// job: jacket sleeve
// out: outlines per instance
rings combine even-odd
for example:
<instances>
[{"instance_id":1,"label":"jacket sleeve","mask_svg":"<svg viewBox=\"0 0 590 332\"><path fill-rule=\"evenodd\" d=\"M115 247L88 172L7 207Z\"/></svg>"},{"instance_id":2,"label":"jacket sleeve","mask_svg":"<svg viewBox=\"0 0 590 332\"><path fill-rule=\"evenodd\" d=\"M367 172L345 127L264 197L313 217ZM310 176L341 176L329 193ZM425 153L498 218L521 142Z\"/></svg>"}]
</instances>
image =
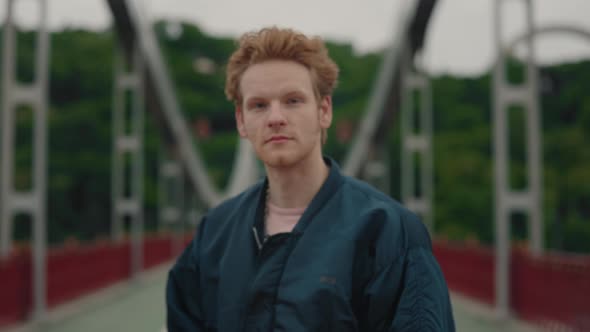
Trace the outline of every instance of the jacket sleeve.
<instances>
[{"instance_id":1,"label":"jacket sleeve","mask_svg":"<svg viewBox=\"0 0 590 332\"><path fill-rule=\"evenodd\" d=\"M423 332L430 331L442 332L455 331L454 323L447 285L441 270L432 252L430 239L424 226L415 218L419 225L414 224L410 233L406 238L407 242L405 248L389 263L377 268L364 289L364 296L366 307L363 331L419 331Z\"/></svg>"},{"instance_id":2,"label":"jacket sleeve","mask_svg":"<svg viewBox=\"0 0 590 332\"><path fill-rule=\"evenodd\" d=\"M390 331L451 331L455 330L448 290L444 277L430 249L422 248L413 248L408 251L404 264L401 268L405 269L401 295Z\"/></svg>"},{"instance_id":3,"label":"jacket sleeve","mask_svg":"<svg viewBox=\"0 0 590 332\"><path fill-rule=\"evenodd\" d=\"M166 290L167 322L167 330L170 332L187 331L205 331L204 315L200 295L200 287L199 283L200 277L199 268L199 237L204 219L200 225L199 230L190 243L185 249L175 264L169 272Z\"/></svg>"}]
</instances>

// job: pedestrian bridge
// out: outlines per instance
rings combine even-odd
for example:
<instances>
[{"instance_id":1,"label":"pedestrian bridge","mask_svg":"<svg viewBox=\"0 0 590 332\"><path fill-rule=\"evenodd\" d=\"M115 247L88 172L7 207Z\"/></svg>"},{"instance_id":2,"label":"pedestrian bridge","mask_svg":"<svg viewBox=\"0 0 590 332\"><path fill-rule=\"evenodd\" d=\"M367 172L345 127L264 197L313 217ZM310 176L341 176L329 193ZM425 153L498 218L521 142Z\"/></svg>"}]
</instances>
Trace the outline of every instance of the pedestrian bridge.
<instances>
[{"instance_id":1,"label":"pedestrian bridge","mask_svg":"<svg viewBox=\"0 0 590 332\"><path fill-rule=\"evenodd\" d=\"M127 282L121 282L84 297L59 306L49 311L48 316L44 322L38 323L27 323L6 329L7 332L31 332L35 331L54 332L73 332L84 331L91 332L114 331L161 332L166 331L165 324L165 313L163 309L165 305L164 290L167 274L170 264L164 263L142 274L140 278L131 284ZM540 327L515 319L499 320L495 317L493 308L458 294L452 294L452 302L457 331L473 331L490 332L494 331L515 332L537 331Z\"/></svg>"},{"instance_id":2,"label":"pedestrian bridge","mask_svg":"<svg viewBox=\"0 0 590 332\"><path fill-rule=\"evenodd\" d=\"M197 148L150 22L136 0L107 0L118 42L114 67L112 199L111 238L88 244L69 242L47 249L47 172L47 135L49 38L46 26L47 1L40 1L42 18L36 43L34 79L29 85L14 80L16 61L15 33L11 18L14 0L8 0L2 45L3 65L0 207L0 331L163 331L165 322L164 289L167 270L192 235L195 222L203 210L242 190L261 176L260 168L250 146L242 141L237 144L231 175L225 190L218 189L207 172L206 161ZM505 78L506 46L499 41L497 62L494 67L493 111L494 115L495 223L495 244L489 248L472 242L455 243L433 233L434 251L451 289L456 323L459 331L532 331L542 329L561 331L590 330L590 256L546 252L542 243L541 170L538 82L534 61L528 58L526 65L528 78L518 87ZM395 117L400 124L401 150L401 201L420 216L432 232L434 225L432 94L428 78L416 60L423 46L429 23L439 1L433 0L407 0L398 21L399 28L392 36L391 47L385 51L368 102L341 163L344 173L369 181L387 193L392 170L387 165L387 136ZM159 218L170 225L186 225L172 231L150 234L144 233L143 189L144 176L143 135L144 115L155 117L165 152L171 157L160 166L161 183L175 182L176 193L163 193ZM503 115L512 104L527 108L527 187L517 193L507 186L507 120ZM25 104L33 108L32 152L36 161L31 169L35 185L30 191L20 192L13 187L15 151L13 119L18 105ZM510 213L523 213L529 216L529 239L527 247L510 247ZM32 222L32 244L24 248L14 246L12 237L15 214L29 214ZM177 203L186 198L200 203L182 210ZM531 41L536 31L528 15L529 29L524 39ZM495 26L498 30L502 21L500 10L496 7ZM414 94L420 95L420 106L413 105ZM126 104L132 104L129 117L124 116ZM420 131L414 131L416 117L420 119ZM527 16L531 11L531 1L525 1ZM413 155L419 155L423 162L417 165ZM130 223L129 232L124 231L126 221Z\"/></svg>"}]
</instances>

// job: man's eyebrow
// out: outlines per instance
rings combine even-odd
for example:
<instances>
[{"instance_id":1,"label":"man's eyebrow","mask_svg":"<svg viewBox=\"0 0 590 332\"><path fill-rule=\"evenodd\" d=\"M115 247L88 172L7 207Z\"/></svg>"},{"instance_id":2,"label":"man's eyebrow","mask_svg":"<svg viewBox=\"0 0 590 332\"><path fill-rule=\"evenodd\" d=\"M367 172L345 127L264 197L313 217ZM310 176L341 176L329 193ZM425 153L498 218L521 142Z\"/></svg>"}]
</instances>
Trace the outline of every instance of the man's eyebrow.
<instances>
[{"instance_id":1,"label":"man's eyebrow","mask_svg":"<svg viewBox=\"0 0 590 332\"><path fill-rule=\"evenodd\" d=\"M278 94L281 97L297 94L300 95L306 95L306 93L303 89L297 88L286 88L278 92ZM257 94L252 94L244 99L247 102L251 100L255 100L268 99L268 95L267 97L264 93L255 93Z\"/></svg>"},{"instance_id":2,"label":"man's eyebrow","mask_svg":"<svg viewBox=\"0 0 590 332\"><path fill-rule=\"evenodd\" d=\"M254 96L250 96L243 100L247 103L254 101L259 101L267 99L268 98L256 95L252 95Z\"/></svg>"},{"instance_id":3,"label":"man's eyebrow","mask_svg":"<svg viewBox=\"0 0 590 332\"><path fill-rule=\"evenodd\" d=\"M305 92L303 90L299 89L289 89L284 93L283 94L283 95L300 94L305 95Z\"/></svg>"}]
</instances>

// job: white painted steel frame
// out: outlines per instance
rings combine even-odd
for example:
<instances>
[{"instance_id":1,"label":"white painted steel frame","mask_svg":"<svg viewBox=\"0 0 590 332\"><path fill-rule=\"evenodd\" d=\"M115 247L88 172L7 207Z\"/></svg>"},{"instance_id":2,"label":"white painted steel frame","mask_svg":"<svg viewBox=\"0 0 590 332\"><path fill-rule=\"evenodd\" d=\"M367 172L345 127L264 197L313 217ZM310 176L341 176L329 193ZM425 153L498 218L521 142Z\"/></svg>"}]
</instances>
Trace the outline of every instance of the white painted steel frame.
<instances>
[{"instance_id":1,"label":"white painted steel frame","mask_svg":"<svg viewBox=\"0 0 590 332\"><path fill-rule=\"evenodd\" d=\"M40 17L36 39L34 73L33 81L29 84L19 83L16 76L17 42L14 19L14 0L7 0L6 5L6 18L4 22L2 92L2 147L0 157L1 176L0 181L0 256L5 257L10 254L12 246L13 226L14 219L17 213L30 215L32 223L33 255L32 260L33 282L33 319L43 319L46 311L46 260L47 234L46 230L47 164L48 136L47 132L48 94L48 74L50 47L50 42L47 24L47 0L38 0ZM15 118L19 106L30 106L33 112L32 167L32 187L30 191L20 191L14 187L15 137Z\"/></svg>"},{"instance_id":2,"label":"white painted steel frame","mask_svg":"<svg viewBox=\"0 0 590 332\"><path fill-rule=\"evenodd\" d=\"M532 32L534 30L532 0L524 0L527 39L526 44L527 54L525 58L526 69L524 82L517 85L510 83L506 76L506 44L502 40L503 15L501 6L505 3L505 0L494 1L494 37L498 54L493 73L493 102L495 185L495 218L496 240L495 278L496 284L495 294L497 315L501 320L510 317L509 281L510 269L510 215L515 212L528 213L530 229L530 251L538 256L543 251L542 205L541 207L542 190L541 175L542 170L541 145L541 123L538 96L538 75L536 67ZM510 160L508 134L508 111L511 106L522 106L525 112L526 134L526 165L529 187L515 192L510 186L509 172Z\"/></svg>"},{"instance_id":3,"label":"white painted steel frame","mask_svg":"<svg viewBox=\"0 0 590 332\"><path fill-rule=\"evenodd\" d=\"M126 66L122 51L116 48L114 59L114 77L115 75L113 102L113 149L112 172L112 228L111 233L113 241L119 242L123 239L124 231L124 221L126 217L130 219L131 251L131 271L133 276L137 276L141 272L143 264L143 251L142 247L144 223L143 198L144 154L144 136L143 138L145 107L143 64L142 57L136 45L130 58L131 63ZM127 164L126 156L130 156L130 165ZM129 104L131 108L128 115L127 108ZM130 167L130 172L126 172L126 167ZM125 187L129 188L127 193Z\"/></svg>"},{"instance_id":4,"label":"white painted steel frame","mask_svg":"<svg viewBox=\"0 0 590 332\"><path fill-rule=\"evenodd\" d=\"M429 77L423 72L406 51L404 58L404 65L402 69L401 118L400 117L401 139L401 194L404 205L414 212L420 215L423 221L433 235L433 173L432 114L432 95ZM417 167L414 157L414 153L418 155L420 159L419 167L420 181L416 184L415 171ZM415 115L416 110L418 113L420 126L416 132ZM414 96L417 92L420 102L416 108ZM416 194L416 186L420 187L420 195Z\"/></svg>"}]
</instances>

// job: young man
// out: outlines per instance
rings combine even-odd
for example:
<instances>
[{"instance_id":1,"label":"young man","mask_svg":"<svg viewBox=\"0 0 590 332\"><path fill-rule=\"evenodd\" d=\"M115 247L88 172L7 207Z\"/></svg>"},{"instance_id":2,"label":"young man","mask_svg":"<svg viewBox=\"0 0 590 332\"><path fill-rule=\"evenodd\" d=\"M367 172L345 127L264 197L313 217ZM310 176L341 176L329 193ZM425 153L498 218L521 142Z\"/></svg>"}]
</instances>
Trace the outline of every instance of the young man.
<instances>
[{"instance_id":1,"label":"young man","mask_svg":"<svg viewBox=\"0 0 590 332\"><path fill-rule=\"evenodd\" d=\"M235 117L240 136L249 140L265 166L267 178L237 196L210 210L203 219L194 238L170 272L167 287L167 322L169 331L454 331L454 325L446 283L432 252L428 233L417 217L390 198L362 182L342 175L337 164L332 159L322 156L322 145L332 118L332 92L337 80L338 70L320 39L312 39L291 30L268 28L243 36L227 67L226 95L235 103Z\"/></svg>"}]
</instances>

